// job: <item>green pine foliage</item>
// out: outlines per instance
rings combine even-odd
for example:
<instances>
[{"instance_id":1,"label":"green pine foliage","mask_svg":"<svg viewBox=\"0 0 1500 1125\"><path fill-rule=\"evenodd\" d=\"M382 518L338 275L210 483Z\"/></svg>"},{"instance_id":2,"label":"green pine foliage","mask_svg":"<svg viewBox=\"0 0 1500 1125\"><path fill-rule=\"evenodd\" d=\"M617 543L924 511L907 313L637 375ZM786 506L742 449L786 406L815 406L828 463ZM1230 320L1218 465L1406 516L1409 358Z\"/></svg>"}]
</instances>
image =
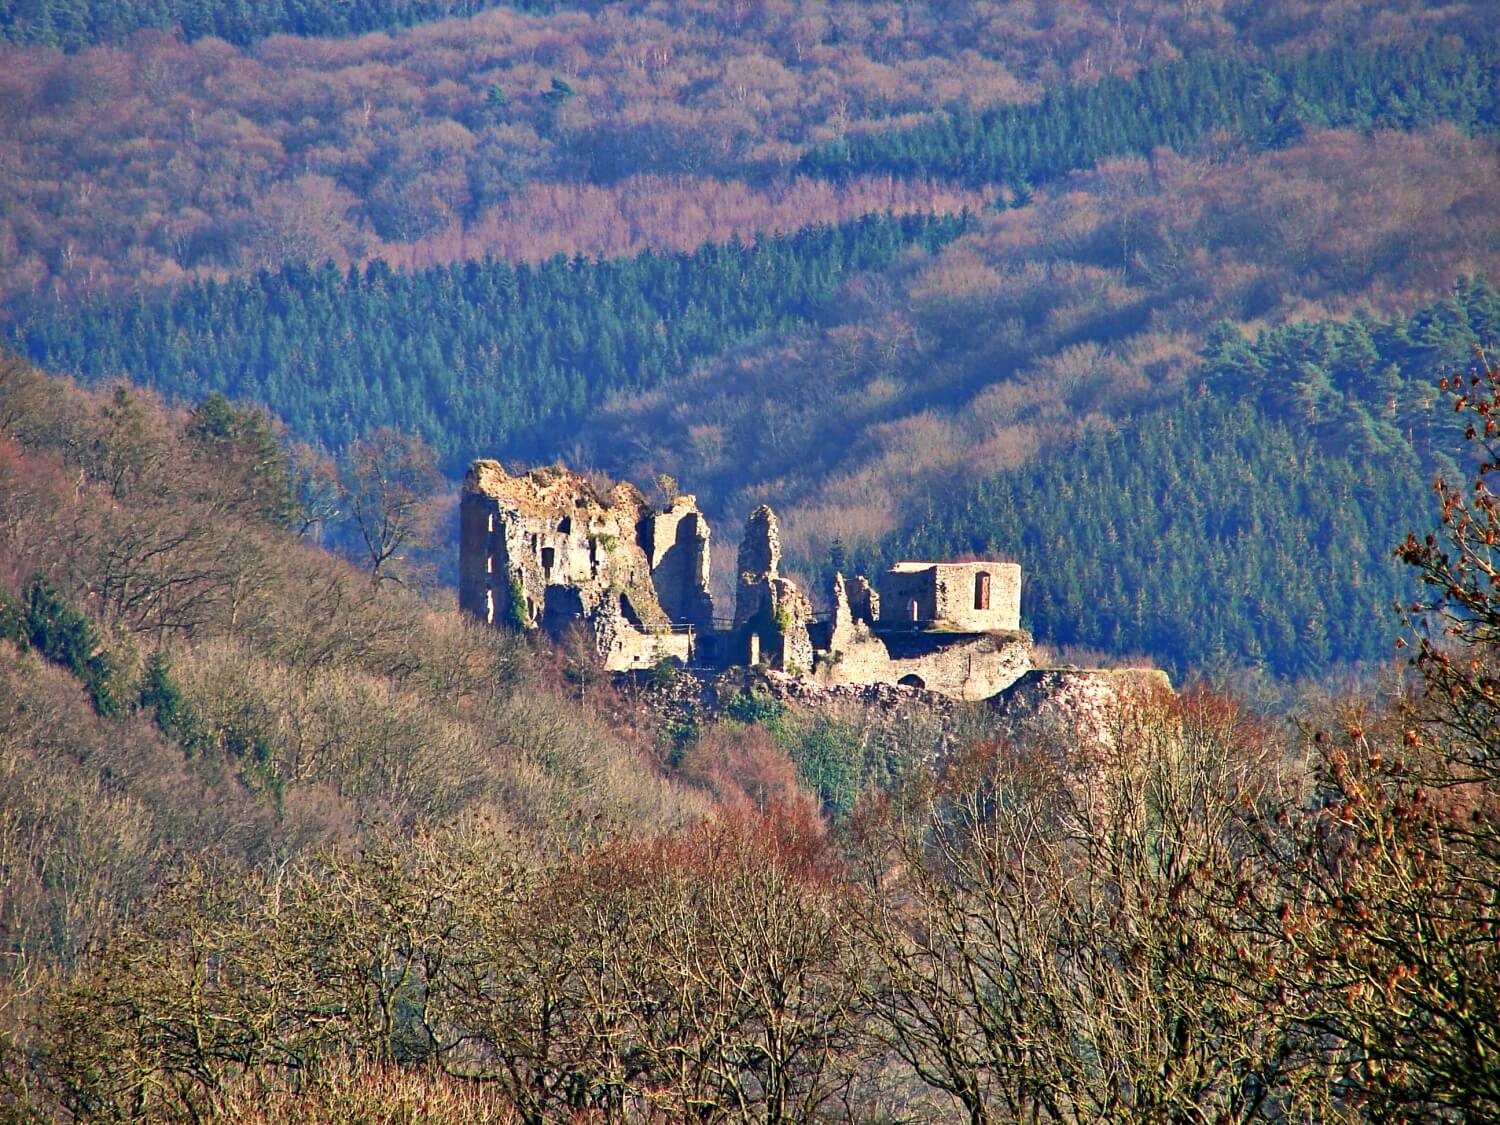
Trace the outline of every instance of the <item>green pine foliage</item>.
<instances>
[{"instance_id":1,"label":"green pine foliage","mask_svg":"<svg viewBox=\"0 0 1500 1125\"><path fill-rule=\"evenodd\" d=\"M114 671L91 622L67 601L57 589L39 575L32 581L27 592L20 624L24 638L39 654L73 673L85 688L96 712L107 717L120 712L120 702L116 691Z\"/></svg>"},{"instance_id":2,"label":"green pine foliage","mask_svg":"<svg viewBox=\"0 0 1500 1125\"><path fill-rule=\"evenodd\" d=\"M142 709L150 712L161 732L177 742L189 758L209 744L208 733L197 710L181 690L173 676L169 661L159 650L148 661L136 704Z\"/></svg>"},{"instance_id":3,"label":"green pine foliage","mask_svg":"<svg viewBox=\"0 0 1500 1125\"><path fill-rule=\"evenodd\" d=\"M1467 370L1477 348L1500 338L1500 293L1485 280L1466 280L1456 285L1452 295L1408 317L1384 321L1362 314L1347 322L1323 321L1288 324L1268 332L1252 345L1230 328L1215 333L1205 352L1205 374L1217 390L1252 399L1268 416L1287 421L1322 440L1325 447L1357 457L1415 454L1429 469L1459 480L1462 475L1449 455L1454 444L1449 417L1437 405L1436 373Z\"/></svg>"},{"instance_id":4,"label":"green pine foliage","mask_svg":"<svg viewBox=\"0 0 1500 1125\"><path fill-rule=\"evenodd\" d=\"M1255 665L1283 677L1318 675L1335 665L1378 661L1390 655L1394 602L1410 593L1392 551L1408 530L1430 523L1430 482L1437 472L1459 480L1452 453L1458 442L1436 407L1438 373L1466 370L1478 341L1500 338L1500 292L1475 281L1411 318L1297 324L1270 331L1252 343L1226 329L1206 348L1201 388L1191 398L1094 432L1022 468L989 477L964 496L935 504L917 528L885 544L880 558L973 555L1017 558L1027 574L1022 617L1038 638L1053 644L1150 654L1175 674Z\"/></svg>"},{"instance_id":5,"label":"green pine foliage","mask_svg":"<svg viewBox=\"0 0 1500 1125\"><path fill-rule=\"evenodd\" d=\"M480 453L530 460L549 460L565 450L579 420L612 393L642 391L686 372L695 362L760 334L788 329L818 314L844 279L855 272L882 268L910 245L935 250L966 230L967 217L870 216L838 227L819 226L747 244L708 244L690 253L652 253L608 262L558 258L534 267L486 260L405 275L377 262L360 271L292 266L244 280L200 283L160 299L106 302L71 313L36 317L21 330L17 345L44 366L96 380L121 372L170 396L198 401L211 393L262 403L296 432L335 451L382 425L421 434L452 472Z\"/></svg>"},{"instance_id":6,"label":"green pine foliage","mask_svg":"<svg viewBox=\"0 0 1500 1125\"><path fill-rule=\"evenodd\" d=\"M215 3L210 0L0 0L0 42L47 46L73 52L94 43L117 41L141 29L179 30L189 40L212 36L243 46L271 35L343 36L408 26L428 20L464 17L501 5L502 0L236 0L232 3ZM505 6L529 12L551 12L562 6L554 0L503 0Z\"/></svg>"},{"instance_id":7,"label":"green pine foliage","mask_svg":"<svg viewBox=\"0 0 1500 1125\"><path fill-rule=\"evenodd\" d=\"M1409 129L1448 121L1471 133L1500 126L1500 43L1433 40L1419 46L1343 47L1257 63L1231 56L1201 55L1150 68L1137 76L1054 90L1036 104L949 110L930 123L852 136L807 152L801 164L807 173L835 177L873 173L958 180L971 185L1005 183L1024 204L1033 186L1110 157L1166 146L1180 151L1218 134L1269 148L1294 142L1308 127Z\"/></svg>"}]
</instances>

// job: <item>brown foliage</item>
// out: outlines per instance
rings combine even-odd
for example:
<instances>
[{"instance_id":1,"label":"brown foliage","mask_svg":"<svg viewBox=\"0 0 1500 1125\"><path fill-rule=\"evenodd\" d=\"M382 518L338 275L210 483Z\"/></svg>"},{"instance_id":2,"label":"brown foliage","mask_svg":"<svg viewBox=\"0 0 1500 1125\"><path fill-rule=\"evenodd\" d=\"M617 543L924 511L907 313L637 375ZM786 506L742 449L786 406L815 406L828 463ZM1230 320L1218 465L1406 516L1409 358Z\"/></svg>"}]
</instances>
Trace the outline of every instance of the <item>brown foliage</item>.
<instances>
[{"instance_id":1,"label":"brown foliage","mask_svg":"<svg viewBox=\"0 0 1500 1125\"><path fill-rule=\"evenodd\" d=\"M0 365L0 589L14 597L40 573L92 622L110 658L113 691L128 711L116 719L96 715L77 679L0 641L0 975L21 980L72 957L136 908L172 856L213 853L231 868L355 837L373 823L413 825L489 807L544 836L582 841L644 825L675 825L702 813L706 798L666 781L628 732L548 679L525 646L387 583L372 591L369 578L267 519L282 510L266 493L267 481L289 481L232 441L196 437L204 417L164 409L147 395L124 386L90 393L6 357ZM136 702L151 658L161 660L180 701L171 716Z\"/></svg>"},{"instance_id":2,"label":"brown foliage","mask_svg":"<svg viewBox=\"0 0 1500 1125\"><path fill-rule=\"evenodd\" d=\"M1025 101L1060 83L1090 80L1207 47L1301 47L1347 38L1386 39L1465 26L1483 6L1459 3L1435 12L1414 0L1348 0L1312 7L1304 0L1254 5L1227 18L1220 0L1165 6L1140 0L1059 6L982 0L971 3L654 3L633 1L541 16L498 7L474 17L339 41L277 37L243 50L210 38L187 44L156 31L68 56L37 48L5 47L0 72L0 264L0 302L82 296L125 287L153 287L292 259L347 261L371 254L414 265L498 253L607 252L644 245L683 246L707 236L835 219L855 209L906 208L931 189L874 181L838 191L793 184L762 191L744 186L783 172L806 145L852 131L916 119L945 104ZM558 107L547 96L554 76L568 82L577 95ZM601 191L576 187L637 177L653 177ZM503 105L488 100L491 86L506 93Z\"/></svg>"},{"instance_id":3,"label":"brown foliage","mask_svg":"<svg viewBox=\"0 0 1500 1125\"><path fill-rule=\"evenodd\" d=\"M1238 866L1233 830L1240 801L1258 801L1277 788L1265 742L1226 702L1199 693L1178 701L1166 695L1121 697L1096 740L980 746L951 760L942 776L918 781L863 809L857 819L871 895L858 927L876 963L865 994L876 1036L927 1084L950 1097L970 1121L1184 1120L1242 1122L1289 1109L1286 1071L1295 1056L1293 1029L1271 997L1203 969L1234 921L1235 907L1214 902L1212 874Z\"/></svg>"},{"instance_id":4,"label":"brown foliage","mask_svg":"<svg viewBox=\"0 0 1500 1125\"><path fill-rule=\"evenodd\" d=\"M1257 865L1233 891L1255 907L1255 936L1268 950L1260 967L1294 1002L1290 1008L1324 1043L1328 1071L1343 1102L1376 1120L1486 1120L1500 1114L1500 1087L1494 1062L1500 1039L1500 752L1496 739L1496 628L1500 621L1492 559L1498 519L1492 491L1494 416L1500 405L1500 370L1482 358L1474 372L1445 379L1461 415L1467 414L1478 463L1470 487L1437 482L1442 527L1421 538L1411 535L1396 553L1417 571L1425 595L1406 609L1414 637L1416 681L1388 708L1346 705L1308 733L1313 798L1276 806L1249 824ZM1243 957L1226 971L1247 971Z\"/></svg>"},{"instance_id":5,"label":"brown foliage","mask_svg":"<svg viewBox=\"0 0 1500 1125\"><path fill-rule=\"evenodd\" d=\"M358 438L351 444L339 477L339 492L356 526L363 546L363 562L368 566L373 583L402 582L402 567L408 553L426 546L434 536L435 511L430 501L442 483L433 452L417 437L382 427L366 438Z\"/></svg>"},{"instance_id":6,"label":"brown foliage","mask_svg":"<svg viewBox=\"0 0 1500 1125\"><path fill-rule=\"evenodd\" d=\"M713 726L693 743L680 764L678 773L684 780L707 789L721 808L764 813L773 808L811 823L817 821L817 799L799 784L795 765L763 726L720 723Z\"/></svg>"},{"instance_id":7,"label":"brown foliage","mask_svg":"<svg viewBox=\"0 0 1500 1125\"><path fill-rule=\"evenodd\" d=\"M9 1092L43 1111L83 1120L222 1118L259 1097L316 1112L346 1089L351 1067L423 1061L463 1082L379 1076L437 1098L538 1121L590 1114L648 1119L810 1120L849 1086L853 1058L849 932L840 887L820 840L791 827L772 810L767 816L729 815L677 834L639 841L618 839L573 855L531 855L483 823L378 844L357 857L335 854L261 877L188 866L138 923L119 931L73 973L51 981L32 1018L32 1051L12 1074ZM298 1097L284 1091L302 1074L310 1087Z\"/></svg>"}]
</instances>

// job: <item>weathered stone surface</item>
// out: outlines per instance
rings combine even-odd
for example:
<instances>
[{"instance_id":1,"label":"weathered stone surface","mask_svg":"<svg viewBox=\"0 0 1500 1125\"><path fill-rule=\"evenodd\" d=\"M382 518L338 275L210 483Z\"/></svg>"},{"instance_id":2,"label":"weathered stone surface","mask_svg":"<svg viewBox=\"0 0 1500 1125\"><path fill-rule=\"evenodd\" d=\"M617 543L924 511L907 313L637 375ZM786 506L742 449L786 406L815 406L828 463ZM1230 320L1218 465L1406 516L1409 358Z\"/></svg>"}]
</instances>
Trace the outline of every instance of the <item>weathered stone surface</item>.
<instances>
[{"instance_id":1,"label":"weathered stone surface","mask_svg":"<svg viewBox=\"0 0 1500 1125\"><path fill-rule=\"evenodd\" d=\"M880 615L880 597L865 575L857 575L854 580L848 596L851 615L856 620L872 626Z\"/></svg>"},{"instance_id":2,"label":"weathered stone surface","mask_svg":"<svg viewBox=\"0 0 1500 1125\"><path fill-rule=\"evenodd\" d=\"M879 635L857 621L825 658L819 659L817 677L825 685L894 683L932 690L960 700L984 700L1004 690L1031 668L1032 643L1029 634L1017 630L1010 633Z\"/></svg>"},{"instance_id":3,"label":"weathered stone surface","mask_svg":"<svg viewBox=\"0 0 1500 1125\"><path fill-rule=\"evenodd\" d=\"M512 622L558 636L579 625L589 630L604 666L616 670L646 667L665 656L710 669L753 665L806 678L809 691L899 685L966 702L1000 697L1000 712L1034 715L1068 712L1086 722L1088 708L1125 682L1119 674L1050 669L1042 680L1032 670L1031 637L1019 629L1020 567L1010 562L898 562L880 579L880 594L865 577L833 577L831 615L817 620L807 595L780 573L781 545L777 515L764 504L749 515L738 551L733 625L717 630L709 590L711 531L692 496L678 496L660 510L628 483L603 492L586 478L557 467L510 476L497 461L475 461L465 481L461 505L460 605L490 623Z\"/></svg>"},{"instance_id":4,"label":"weathered stone surface","mask_svg":"<svg viewBox=\"0 0 1500 1125\"><path fill-rule=\"evenodd\" d=\"M1049 740L1068 750L1107 748L1112 738L1112 729L1122 702L1150 698L1153 694L1172 691L1170 679L1164 671L1142 668L1112 669L1046 668L1029 671L991 701L1001 727L1012 735Z\"/></svg>"},{"instance_id":5,"label":"weathered stone surface","mask_svg":"<svg viewBox=\"0 0 1500 1125\"><path fill-rule=\"evenodd\" d=\"M694 496L681 495L676 498L668 510L652 513L645 518L639 537L648 557L654 586L663 609L673 621L692 624L702 631L712 628L713 606L709 590L711 555L711 532L707 521L698 510Z\"/></svg>"},{"instance_id":6,"label":"weathered stone surface","mask_svg":"<svg viewBox=\"0 0 1500 1125\"><path fill-rule=\"evenodd\" d=\"M781 549L778 520L774 512L768 505L761 505L753 511L747 519L737 558L736 601L734 623L738 628L766 610L769 593L769 581L779 576Z\"/></svg>"},{"instance_id":7,"label":"weathered stone surface","mask_svg":"<svg viewBox=\"0 0 1500 1125\"><path fill-rule=\"evenodd\" d=\"M768 583L772 623L779 636L779 644L772 644L772 651L767 654L772 667L782 671L804 674L811 672L814 664L814 651L807 625L812 617L812 605L806 595L789 579L774 576Z\"/></svg>"},{"instance_id":8,"label":"weathered stone surface","mask_svg":"<svg viewBox=\"0 0 1500 1125\"><path fill-rule=\"evenodd\" d=\"M1020 629L1021 570L1018 564L991 561L959 563L899 562L880 579L880 601L885 613L879 620L892 625L971 632Z\"/></svg>"},{"instance_id":9,"label":"weathered stone surface","mask_svg":"<svg viewBox=\"0 0 1500 1125\"><path fill-rule=\"evenodd\" d=\"M673 607L711 621L712 610L707 591L707 528L690 497L679 499L669 513L657 513L638 490L623 483L602 495L588 479L558 467L511 477L496 461L476 461L468 472L461 501L460 605L491 624L517 618L524 628L541 628L557 637L576 624L589 629L605 667L620 668L651 663L665 654L687 660L691 651L690 619L673 618L658 595L657 574L668 584L668 600ZM660 516L671 530L671 542L655 551ZM653 558L641 538L650 538Z\"/></svg>"},{"instance_id":10,"label":"weathered stone surface","mask_svg":"<svg viewBox=\"0 0 1500 1125\"><path fill-rule=\"evenodd\" d=\"M779 575L781 552L778 521L773 510L763 504L748 517L738 555L735 619L728 648L731 661L752 665L763 662L772 668L806 673L812 670L815 652L807 626L813 617L810 599L790 580Z\"/></svg>"},{"instance_id":11,"label":"weathered stone surface","mask_svg":"<svg viewBox=\"0 0 1500 1125\"><path fill-rule=\"evenodd\" d=\"M854 631L855 619L851 607L844 575L840 572L835 572L831 585L830 597L833 607L829 624L829 631L826 652L843 651L854 641Z\"/></svg>"}]
</instances>

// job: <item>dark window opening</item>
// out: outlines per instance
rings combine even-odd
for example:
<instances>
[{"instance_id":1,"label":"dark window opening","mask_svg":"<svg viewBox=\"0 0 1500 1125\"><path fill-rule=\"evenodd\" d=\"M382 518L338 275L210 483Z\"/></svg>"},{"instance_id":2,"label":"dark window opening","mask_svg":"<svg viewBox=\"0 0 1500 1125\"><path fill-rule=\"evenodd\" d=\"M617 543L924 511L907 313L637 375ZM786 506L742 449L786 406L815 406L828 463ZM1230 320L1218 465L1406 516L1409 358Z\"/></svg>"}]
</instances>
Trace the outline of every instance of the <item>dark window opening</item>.
<instances>
[{"instance_id":1,"label":"dark window opening","mask_svg":"<svg viewBox=\"0 0 1500 1125\"><path fill-rule=\"evenodd\" d=\"M541 551L541 562L544 570L549 571L553 568L555 561L555 548L549 547L544 547Z\"/></svg>"},{"instance_id":2,"label":"dark window opening","mask_svg":"<svg viewBox=\"0 0 1500 1125\"><path fill-rule=\"evenodd\" d=\"M974 609L979 610L989 610L991 605L991 575L986 572L981 572L975 576L975 594Z\"/></svg>"},{"instance_id":3,"label":"dark window opening","mask_svg":"<svg viewBox=\"0 0 1500 1125\"><path fill-rule=\"evenodd\" d=\"M918 688L920 689L925 688L925 682L921 677L915 674L909 674L902 677L898 680L898 685Z\"/></svg>"}]
</instances>

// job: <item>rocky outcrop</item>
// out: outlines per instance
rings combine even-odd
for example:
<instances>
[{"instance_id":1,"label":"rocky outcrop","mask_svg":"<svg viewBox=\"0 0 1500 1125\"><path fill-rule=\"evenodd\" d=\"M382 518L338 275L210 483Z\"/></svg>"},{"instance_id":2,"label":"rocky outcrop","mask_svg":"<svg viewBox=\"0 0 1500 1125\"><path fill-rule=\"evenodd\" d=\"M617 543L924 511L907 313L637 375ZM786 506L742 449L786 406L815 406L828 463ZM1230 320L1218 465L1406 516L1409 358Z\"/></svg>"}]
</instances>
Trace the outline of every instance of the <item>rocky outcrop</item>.
<instances>
[{"instance_id":1,"label":"rocky outcrop","mask_svg":"<svg viewBox=\"0 0 1500 1125\"><path fill-rule=\"evenodd\" d=\"M1030 670L990 701L1001 729L1012 736L1053 741L1064 747L1106 747L1111 743L1122 703L1151 698L1154 694L1172 691L1170 679L1164 671L1143 668L1109 669L1045 668Z\"/></svg>"}]
</instances>

